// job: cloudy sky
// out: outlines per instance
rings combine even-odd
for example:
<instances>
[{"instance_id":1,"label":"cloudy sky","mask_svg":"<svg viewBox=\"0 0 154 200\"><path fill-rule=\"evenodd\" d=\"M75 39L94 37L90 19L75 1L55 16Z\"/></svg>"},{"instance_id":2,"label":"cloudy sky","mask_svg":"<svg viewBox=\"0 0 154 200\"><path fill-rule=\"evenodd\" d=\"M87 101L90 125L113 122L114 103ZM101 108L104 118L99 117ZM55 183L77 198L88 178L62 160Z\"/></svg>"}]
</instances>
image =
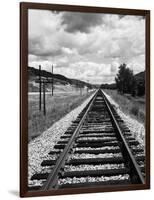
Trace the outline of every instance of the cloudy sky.
<instances>
[{"instance_id":1,"label":"cloudy sky","mask_svg":"<svg viewBox=\"0 0 154 200\"><path fill-rule=\"evenodd\" d=\"M38 65L41 64L43 69L50 71L53 63L54 67L54 73L62 74L70 78L75 78L93 83L110 83L114 81L114 78L118 70L119 65L125 62L134 72L134 74L144 70L145 68L145 19L140 16L101 14L66 12L55 12L43 10L29 10L29 25L28 29L29 43L29 59L28 61L30 66L38 68Z\"/></svg>"}]
</instances>

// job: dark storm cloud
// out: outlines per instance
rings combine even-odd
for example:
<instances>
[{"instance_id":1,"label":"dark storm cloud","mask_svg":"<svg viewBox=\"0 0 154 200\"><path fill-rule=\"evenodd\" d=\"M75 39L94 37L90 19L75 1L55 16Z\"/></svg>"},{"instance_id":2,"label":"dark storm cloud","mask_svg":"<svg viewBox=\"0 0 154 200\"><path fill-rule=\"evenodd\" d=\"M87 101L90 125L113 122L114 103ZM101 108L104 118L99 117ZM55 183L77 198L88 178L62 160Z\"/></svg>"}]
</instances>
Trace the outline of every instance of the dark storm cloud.
<instances>
[{"instance_id":1,"label":"dark storm cloud","mask_svg":"<svg viewBox=\"0 0 154 200\"><path fill-rule=\"evenodd\" d=\"M76 13L64 12L62 18L62 24L65 25L65 30L68 32L83 32L88 33L90 32L90 28L93 27L97 26L101 24L102 24L102 15L98 14L86 13Z\"/></svg>"}]
</instances>

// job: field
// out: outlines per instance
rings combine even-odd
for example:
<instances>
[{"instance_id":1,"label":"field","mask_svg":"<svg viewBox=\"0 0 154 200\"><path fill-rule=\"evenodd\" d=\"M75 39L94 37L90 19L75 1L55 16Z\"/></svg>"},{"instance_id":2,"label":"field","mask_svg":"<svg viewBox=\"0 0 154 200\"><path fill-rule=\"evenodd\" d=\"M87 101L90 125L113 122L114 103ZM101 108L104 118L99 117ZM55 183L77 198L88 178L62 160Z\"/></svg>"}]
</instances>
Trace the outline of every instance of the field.
<instances>
[{"instance_id":1,"label":"field","mask_svg":"<svg viewBox=\"0 0 154 200\"><path fill-rule=\"evenodd\" d=\"M132 97L132 96L127 94L123 95L122 95L118 93L117 94L117 90L109 90L105 89L104 91L113 98L114 101L120 106L122 111L138 121L143 124L144 124L145 120L145 97Z\"/></svg>"},{"instance_id":2,"label":"field","mask_svg":"<svg viewBox=\"0 0 154 200\"><path fill-rule=\"evenodd\" d=\"M56 88L54 91L54 96L51 95L51 92L47 92L46 95L46 116L43 115L43 111L39 112L39 93L37 92L33 92L28 94L28 135L29 141L34 138L40 135L40 134L51 126L65 115L78 106L87 98L91 95L91 92L87 93L86 91L82 92L81 96L80 91L72 90L65 90Z\"/></svg>"}]
</instances>

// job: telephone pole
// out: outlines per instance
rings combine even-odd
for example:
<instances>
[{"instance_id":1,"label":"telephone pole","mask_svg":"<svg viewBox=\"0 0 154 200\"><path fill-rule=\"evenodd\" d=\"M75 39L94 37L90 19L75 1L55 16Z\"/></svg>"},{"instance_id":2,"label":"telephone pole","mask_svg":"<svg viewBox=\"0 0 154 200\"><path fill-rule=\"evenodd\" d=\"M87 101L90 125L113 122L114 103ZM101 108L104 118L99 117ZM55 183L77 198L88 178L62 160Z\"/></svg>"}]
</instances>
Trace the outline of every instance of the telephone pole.
<instances>
[{"instance_id":1,"label":"telephone pole","mask_svg":"<svg viewBox=\"0 0 154 200\"><path fill-rule=\"evenodd\" d=\"M39 109L41 112L41 65L39 65Z\"/></svg>"},{"instance_id":2,"label":"telephone pole","mask_svg":"<svg viewBox=\"0 0 154 200\"><path fill-rule=\"evenodd\" d=\"M87 87L87 94L89 91L89 80L87 80L87 84L88 82Z\"/></svg>"},{"instance_id":3,"label":"telephone pole","mask_svg":"<svg viewBox=\"0 0 154 200\"><path fill-rule=\"evenodd\" d=\"M43 82L43 105L44 117L46 114L46 105L45 92L45 88L46 90L45 86L45 82Z\"/></svg>"},{"instance_id":4,"label":"telephone pole","mask_svg":"<svg viewBox=\"0 0 154 200\"><path fill-rule=\"evenodd\" d=\"M52 66L52 97L53 95L53 64Z\"/></svg>"}]
</instances>

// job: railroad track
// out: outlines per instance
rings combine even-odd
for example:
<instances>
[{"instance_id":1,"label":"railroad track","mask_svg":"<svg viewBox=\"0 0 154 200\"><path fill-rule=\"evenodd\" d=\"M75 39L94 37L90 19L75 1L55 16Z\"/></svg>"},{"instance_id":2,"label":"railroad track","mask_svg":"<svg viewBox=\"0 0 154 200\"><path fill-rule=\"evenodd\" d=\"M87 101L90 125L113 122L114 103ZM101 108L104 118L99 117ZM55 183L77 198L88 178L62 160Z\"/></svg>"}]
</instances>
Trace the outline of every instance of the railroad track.
<instances>
[{"instance_id":1,"label":"railroad track","mask_svg":"<svg viewBox=\"0 0 154 200\"><path fill-rule=\"evenodd\" d=\"M77 118L67 130L54 147L54 150L50 151L46 160L41 163L42 169L41 173L34 174L31 178L33 184L29 186L29 190L45 190L65 188L69 188L86 187L100 185L117 185L140 184L144 184L145 170L145 160L144 151L132 135L130 131L126 126L123 120L119 117L114 109L101 90L98 90L88 104L79 115Z\"/></svg>"}]
</instances>

